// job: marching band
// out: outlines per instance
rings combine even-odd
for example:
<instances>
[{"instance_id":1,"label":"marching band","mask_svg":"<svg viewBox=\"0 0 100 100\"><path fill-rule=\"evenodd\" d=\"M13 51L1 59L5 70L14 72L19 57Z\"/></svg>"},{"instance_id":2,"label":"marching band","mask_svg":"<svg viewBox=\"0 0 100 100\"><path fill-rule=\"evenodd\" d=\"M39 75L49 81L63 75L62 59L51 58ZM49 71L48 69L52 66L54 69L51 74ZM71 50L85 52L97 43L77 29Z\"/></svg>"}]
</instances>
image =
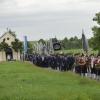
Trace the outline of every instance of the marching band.
<instances>
[{"instance_id":1,"label":"marching band","mask_svg":"<svg viewBox=\"0 0 100 100\"><path fill-rule=\"evenodd\" d=\"M100 58L99 54L98 56L95 56L92 54L89 56L83 54L81 55L75 54L77 55L72 56L59 54L55 55L43 55L35 54L31 54L26 56L26 60L28 60L32 62L34 64L38 66L47 68L49 67L55 70L66 71L72 71L77 73L83 76L88 76L94 79L99 79L100 71Z\"/></svg>"}]
</instances>

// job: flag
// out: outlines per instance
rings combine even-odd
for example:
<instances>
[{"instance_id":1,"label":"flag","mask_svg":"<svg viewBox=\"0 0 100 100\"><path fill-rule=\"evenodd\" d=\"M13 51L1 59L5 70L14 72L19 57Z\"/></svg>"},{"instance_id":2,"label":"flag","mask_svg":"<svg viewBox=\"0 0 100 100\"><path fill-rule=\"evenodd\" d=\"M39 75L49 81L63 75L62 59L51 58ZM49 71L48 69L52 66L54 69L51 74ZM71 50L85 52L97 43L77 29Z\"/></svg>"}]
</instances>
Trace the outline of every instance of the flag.
<instances>
[{"instance_id":1,"label":"flag","mask_svg":"<svg viewBox=\"0 0 100 100\"><path fill-rule=\"evenodd\" d=\"M49 50L52 55L54 52L53 43L52 39L50 39L49 42L50 43Z\"/></svg>"},{"instance_id":2,"label":"flag","mask_svg":"<svg viewBox=\"0 0 100 100\"><path fill-rule=\"evenodd\" d=\"M88 40L87 40L83 30L82 31L82 46L84 51L87 52L88 52L89 47L88 42Z\"/></svg>"},{"instance_id":3,"label":"flag","mask_svg":"<svg viewBox=\"0 0 100 100\"><path fill-rule=\"evenodd\" d=\"M27 36L24 36L24 54L26 54L28 49L27 42Z\"/></svg>"}]
</instances>

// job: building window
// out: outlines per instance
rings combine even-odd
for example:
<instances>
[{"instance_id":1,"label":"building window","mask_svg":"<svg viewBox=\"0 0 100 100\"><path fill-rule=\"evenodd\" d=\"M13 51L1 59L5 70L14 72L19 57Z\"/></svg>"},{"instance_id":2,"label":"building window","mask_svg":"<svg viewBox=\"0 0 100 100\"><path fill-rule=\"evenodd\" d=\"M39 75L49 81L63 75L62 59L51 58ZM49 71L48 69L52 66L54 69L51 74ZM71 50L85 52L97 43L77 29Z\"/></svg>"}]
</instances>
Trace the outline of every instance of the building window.
<instances>
[{"instance_id":1,"label":"building window","mask_svg":"<svg viewBox=\"0 0 100 100\"><path fill-rule=\"evenodd\" d=\"M9 37L6 39L9 40Z\"/></svg>"}]
</instances>

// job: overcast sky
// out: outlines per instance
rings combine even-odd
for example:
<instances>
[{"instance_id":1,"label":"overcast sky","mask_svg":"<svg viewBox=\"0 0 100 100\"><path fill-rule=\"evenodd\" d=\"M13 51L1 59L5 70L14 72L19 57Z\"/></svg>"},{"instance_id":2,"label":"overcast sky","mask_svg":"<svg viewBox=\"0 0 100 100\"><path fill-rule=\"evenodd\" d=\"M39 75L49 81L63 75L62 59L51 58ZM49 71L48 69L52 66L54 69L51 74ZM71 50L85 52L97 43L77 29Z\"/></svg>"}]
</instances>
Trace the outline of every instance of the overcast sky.
<instances>
[{"instance_id":1,"label":"overcast sky","mask_svg":"<svg viewBox=\"0 0 100 100\"><path fill-rule=\"evenodd\" d=\"M100 0L0 0L0 35L1 35L5 32L7 27L13 29L11 30L16 31L16 36L17 34L18 38L23 39L23 36L26 35L28 36L28 40L37 40L41 38L48 39L55 36L59 39L61 39L65 37L69 37L68 38L75 36L75 35L79 37L80 39L82 32L82 30L83 28L88 39L89 38L92 36L92 32L91 29L96 23L95 24L92 20L96 13L100 11Z\"/></svg>"}]
</instances>

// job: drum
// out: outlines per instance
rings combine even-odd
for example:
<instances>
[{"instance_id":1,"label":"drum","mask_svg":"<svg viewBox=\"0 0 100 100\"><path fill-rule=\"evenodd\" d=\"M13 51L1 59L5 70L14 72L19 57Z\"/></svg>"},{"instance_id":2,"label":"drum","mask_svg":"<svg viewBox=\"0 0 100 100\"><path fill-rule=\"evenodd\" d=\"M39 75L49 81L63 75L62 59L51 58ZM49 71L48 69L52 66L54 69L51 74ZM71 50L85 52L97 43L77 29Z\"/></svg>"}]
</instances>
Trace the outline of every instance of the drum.
<instances>
[{"instance_id":1,"label":"drum","mask_svg":"<svg viewBox=\"0 0 100 100\"><path fill-rule=\"evenodd\" d=\"M55 43L54 42L53 47L55 51L60 50L61 50L61 44L59 43Z\"/></svg>"}]
</instances>

